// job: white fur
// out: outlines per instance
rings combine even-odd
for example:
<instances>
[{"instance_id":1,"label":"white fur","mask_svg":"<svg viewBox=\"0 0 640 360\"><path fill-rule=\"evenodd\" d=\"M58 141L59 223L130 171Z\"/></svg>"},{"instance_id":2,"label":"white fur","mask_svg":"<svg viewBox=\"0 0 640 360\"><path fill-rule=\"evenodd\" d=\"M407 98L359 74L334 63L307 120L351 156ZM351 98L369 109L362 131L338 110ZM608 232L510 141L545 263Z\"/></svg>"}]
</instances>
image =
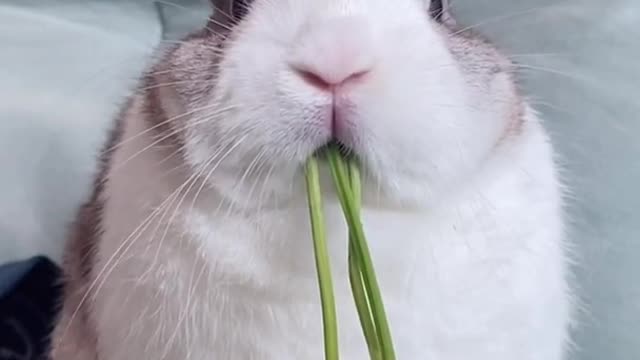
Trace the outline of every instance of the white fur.
<instances>
[{"instance_id":1,"label":"white fur","mask_svg":"<svg viewBox=\"0 0 640 360\"><path fill-rule=\"evenodd\" d=\"M299 56L330 72L333 67L322 62L342 61L340 45L329 51L313 42L361 44L372 61L353 61L355 68L367 63L371 74L343 93L356 109L345 118L349 129L340 138L361 157L366 174L363 219L391 324L398 359L477 360L560 360L565 352L570 310L565 261L562 198L548 140L535 114L525 106L521 131L501 140L511 121L510 79L499 75L485 84L468 74L447 51L446 38L421 11L423 4L415 0L322 0L311 1L259 0L226 53L214 92L173 111L181 112L209 105L234 108L209 122L191 122L186 138L187 167L177 156L167 157L166 148L158 147L139 153L153 142L137 100L126 117L124 143L115 153L106 188L104 227L94 274L99 283L93 315L97 328L100 360L151 359L320 359L323 353L319 299L300 164L331 136L324 112L332 97L306 84L288 67L288 58ZM367 358L346 274L346 228L333 194L327 191L325 209L338 307L342 358L350 360ZM333 17L349 15L368 28L351 33L332 31ZM187 182L200 169L206 182ZM151 215L153 221L139 233L134 230Z\"/></svg>"}]
</instances>

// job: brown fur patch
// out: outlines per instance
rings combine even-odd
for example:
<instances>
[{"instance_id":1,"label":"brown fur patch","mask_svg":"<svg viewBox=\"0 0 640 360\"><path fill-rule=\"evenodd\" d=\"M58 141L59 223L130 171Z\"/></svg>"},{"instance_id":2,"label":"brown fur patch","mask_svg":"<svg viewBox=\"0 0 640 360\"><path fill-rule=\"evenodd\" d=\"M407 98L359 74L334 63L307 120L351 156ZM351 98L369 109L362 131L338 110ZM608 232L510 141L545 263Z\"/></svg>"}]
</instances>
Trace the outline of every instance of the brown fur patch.
<instances>
[{"instance_id":1,"label":"brown fur patch","mask_svg":"<svg viewBox=\"0 0 640 360\"><path fill-rule=\"evenodd\" d=\"M194 116L189 113L190 109L188 105L196 103L199 97L209 93L213 85L215 77L215 67L219 57L215 52L210 50L218 46L221 42L205 29L189 35L179 44L166 49L160 60L144 75L138 93L143 100L142 111L154 138L160 145L170 147L179 152L184 147L183 130L187 121ZM168 98L173 101L173 106L167 103Z\"/></svg>"},{"instance_id":2,"label":"brown fur patch","mask_svg":"<svg viewBox=\"0 0 640 360\"><path fill-rule=\"evenodd\" d=\"M150 129L155 140L159 141L159 145L166 145L172 147L182 148L183 143L180 135L176 127L172 126L170 119L167 115L162 106L161 98L162 84L163 80L159 79L158 76L148 75L144 78L142 88L144 93L141 94L143 99L142 110L145 114L145 121L147 121ZM172 80L168 80L170 83Z\"/></svg>"},{"instance_id":3,"label":"brown fur patch","mask_svg":"<svg viewBox=\"0 0 640 360\"><path fill-rule=\"evenodd\" d=\"M97 174L94 180L93 187L89 200L82 205L72 226L69 238L66 244L63 262L63 299L58 323L52 337L51 360L86 360L97 359L96 345L97 341L95 329L91 323L89 287L93 280L94 259L101 234L101 222L104 203L103 195L105 182L114 148L122 137L122 131L124 114L131 104L131 99L129 99L114 124L108 140L99 157Z\"/></svg>"},{"instance_id":4,"label":"brown fur patch","mask_svg":"<svg viewBox=\"0 0 640 360\"><path fill-rule=\"evenodd\" d=\"M95 258L102 233L102 221L105 198L104 189L113 154L122 139L125 119L135 99L142 102L141 116L147 121L158 146L171 146L179 151L183 148L182 131L178 131L180 126L184 126L184 121L170 121L162 100L167 94L162 91L165 86L170 87L168 91L174 91L177 99L191 102L193 96L202 95L202 88L193 88L167 85L171 82L203 76L212 83L215 77L214 70L218 59L217 52L204 50L221 45L224 37L212 34L211 21L206 28L190 35L179 45L174 46L166 51L155 65L141 78L136 93L129 97L116 118L111 132L105 145L100 153L92 191L88 200L81 206L71 227L63 258L63 296L57 324L52 335L51 350L49 356L52 360L98 360L97 336L91 313L92 297L90 287L95 279ZM194 63L211 65L204 66L196 72L187 68ZM190 44L191 48L183 50L189 57L181 53L182 48ZM193 46L204 51L193 53Z\"/></svg>"},{"instance_id":5,"label":"brown fur patch","mask_svg":"<svg viewBox=\"0 0 640 360\"><path fill-rule=\"evenodd\" d=\"M69 237L65 247L63 262L63 297L57 325L52 335L50 358L54 360L98 360L97 347L97 336L91 315L91 298L90 287L96 276L94 267L96 254L102 232L102 220L104 205L104 188L112 157L123 137L123 129L127 114L135 100L142 103L141 115L148 124L152 136L158 141L156 146L167 146L179 150L183 147L181 132L175 130L184 125L184 121L168 122L169 118L164 108L162 98L167 95L161 91L167 77L156 75L167 70L175 71L176 67L172 63L179 45L163 55L159 62L147 73L140 80L137 91L128 98L117 117L107 141L99 155L96 175L93 184L93 189L88 200L81 206L71 227ZM207 36L207 32L199 32L190 36L191 40L202 39Z\"/></svg>"}]
</instances>

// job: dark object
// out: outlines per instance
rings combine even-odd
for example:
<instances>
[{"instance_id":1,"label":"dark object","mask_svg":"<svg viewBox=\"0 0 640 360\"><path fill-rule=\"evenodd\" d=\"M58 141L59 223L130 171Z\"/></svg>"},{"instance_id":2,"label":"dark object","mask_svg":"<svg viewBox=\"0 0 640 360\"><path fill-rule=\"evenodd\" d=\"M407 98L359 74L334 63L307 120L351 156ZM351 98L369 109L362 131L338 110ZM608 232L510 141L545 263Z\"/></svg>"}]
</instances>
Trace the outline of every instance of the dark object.
<instances>
[{"instance_id":1,"label":"dark object","mask_svg":"<svg viewBox=\"0 0 640 360\"><path fill-rule=\"evenodd\" d=\"M430 4L429 12L434 19L438 21L441 21L445 11L449 9L445 9L445 5L446 3L442 0L432 0Z\"/></svg>"},{"instance_id":2,"label":"dark object","mask_svg":"<svg viewBox=\"0 0 640 360\"><path fill-rule=\"evenodd\" d=\"M57 265L43 257L36 257L25 261L7 264L0 266L0 360L29 360L44 359L48 345L49 334L53 327L59 297L62 289L59 285L61 272Z\"/></svg>"}]
</instances>

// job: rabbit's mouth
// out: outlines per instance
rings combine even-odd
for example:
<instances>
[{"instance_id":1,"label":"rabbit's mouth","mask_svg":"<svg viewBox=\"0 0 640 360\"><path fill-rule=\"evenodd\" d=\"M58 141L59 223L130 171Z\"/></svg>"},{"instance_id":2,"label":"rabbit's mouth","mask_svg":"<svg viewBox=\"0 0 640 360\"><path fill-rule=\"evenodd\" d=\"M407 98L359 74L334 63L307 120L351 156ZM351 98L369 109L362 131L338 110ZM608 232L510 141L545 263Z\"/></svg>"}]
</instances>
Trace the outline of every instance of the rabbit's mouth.
<instances>
[{"instance_id":1,"label":"rabbit's mouth","mask_svg":"<svg viewBox=\"0 0 640 360\"><path fill-rule=\"evenodd\" d=\"M331 148L336 149L345 158L357 156L351 147L336 139L332 139L322 146L316 150L315 155L322 159L326 159L326 152Z\"/></svg>"}]
</instances>

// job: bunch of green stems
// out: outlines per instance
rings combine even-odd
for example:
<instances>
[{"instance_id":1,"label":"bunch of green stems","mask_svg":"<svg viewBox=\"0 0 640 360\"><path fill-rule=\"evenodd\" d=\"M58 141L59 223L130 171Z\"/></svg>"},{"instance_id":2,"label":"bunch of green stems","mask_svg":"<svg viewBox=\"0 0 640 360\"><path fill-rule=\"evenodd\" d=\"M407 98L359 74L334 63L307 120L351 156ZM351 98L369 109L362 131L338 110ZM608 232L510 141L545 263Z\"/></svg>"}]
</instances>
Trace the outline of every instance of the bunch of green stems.
<instances>
[{"instance_id":1,"label":"bunch of green stems","mask_svg":"<svg viewBox=\"0 0 640 360\"><path fill-rule=\"evenodd\" d=\"M360 217L361 205L361 188L360 173L355 160L343 157L337 148L331 146L325 151L338 197L349 229L348 239L348 261L349 279L356 308L367 345L371 360L395 360L394 349L381 295ZM313 155L306 164L306 180L314 250L320 290L323 321L325 360L339 360L338 327L330 264L326 242L326 233L325 229L319 171L318 158Z\"/></svg>"}]
</instances>

